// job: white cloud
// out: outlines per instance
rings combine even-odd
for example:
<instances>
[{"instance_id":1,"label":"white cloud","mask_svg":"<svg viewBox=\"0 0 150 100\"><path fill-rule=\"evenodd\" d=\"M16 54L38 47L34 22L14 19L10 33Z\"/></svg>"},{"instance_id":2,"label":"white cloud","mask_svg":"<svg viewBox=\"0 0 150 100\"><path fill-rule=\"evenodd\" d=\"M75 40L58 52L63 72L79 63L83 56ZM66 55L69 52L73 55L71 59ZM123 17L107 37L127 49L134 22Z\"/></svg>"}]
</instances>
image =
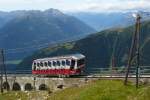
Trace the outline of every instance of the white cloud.
<instances>
[{"instance_id":1,"label":"white cloud","mask_svg":"<svg viewBox=\"0 0 150 100\"><path fill-rule=\"evenodd\" d=\"M146 10L150 11L150 4L149 2L150 0L0 0L0 10L8 11L13 10L31 9L38 9L42 10L50 8L54 8L59 9L65 11L76 11L76 12L80 11L103 12L109 11L107 12L114 11L124 11L140 9L142 10Z\"/></svg>"},{"instance_id":2,"label":"white cloud","mask_svg":"<svg viewBox=\"0 0 150 100\"><path fill-rule=\"evenodd\" d=\"M123 0L125 1L121 0L112 0L108 2L104 1L100 2L95 2L87 3L86 5L86 3L79 7L79 10L87 11L96 12L104 12L109 11L107 12L114 11L126 11L137 10L142 9L140 10L145 10L150 11L150 5L149 0Z\"/></svg>"}]
</instances>

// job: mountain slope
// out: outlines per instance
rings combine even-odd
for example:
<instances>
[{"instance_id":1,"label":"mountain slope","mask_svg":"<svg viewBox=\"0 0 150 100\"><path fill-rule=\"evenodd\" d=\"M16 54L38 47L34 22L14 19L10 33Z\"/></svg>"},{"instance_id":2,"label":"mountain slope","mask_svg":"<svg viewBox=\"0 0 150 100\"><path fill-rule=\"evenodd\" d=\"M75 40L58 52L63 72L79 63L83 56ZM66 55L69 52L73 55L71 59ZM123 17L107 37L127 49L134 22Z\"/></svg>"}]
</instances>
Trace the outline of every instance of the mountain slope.
<instances>
[{"instance_id":1,"label":"mountain slope","mask_svg":"<svg viewBox=\"0 0 150 100\"><path fill-rule=\"evenodd\" d=\"M50 96L48 99L53 100L53 99L58 100L134 100L132 99L141 100L149 100L150 96L150 90L149 86L142 86L138 89L135 88L134 83L130 82L126 87L123 83L123 80L106 80L100 79L102 80L95 80L91 82L87 83L87 84L82 86L82 85L78 87L73 87L65 89L61 91L57 91L51 95Z\"/></svg>"},{"instance_id":2,"label":"mountain slope","mask_svg":"<svg viewBox=\"0 0 150 100\"><path fill-rule=\"evenodd\" d=\"M18 15L18 16L13 19L5 24L0 30L0 36L1 34L0 43L0 47L6 49L23 48L27 47L29 48L34 46L35 47L41 45L55 43L59 42L63 42L69 40L75 39L79 37L85 36L91 33L95 32L96 31L81 21L75 18L76 17L69 16L55 9L48 9L50 10L42 11L35 10L33 11L21 11L17 13L17 11L15 12L10 12L15 14ZM32 48L30 49L34 49L36 48Z\"/></svg>"},{"instance_id":3,"label":"mountain slope","mask_svg":"<svg viewBox=\"0 0 150 100\"><path fill-rule=\"evenodd\" d=\"M1 12L0 10L0 20L1 24L0 22L0 28L4 26L4 25L12 18L8 17L8 13L4 12Z\"/></svg>"},{"instance_id":4,"label":"mountain slope","mask_svg":"<svg viewBox=\"0 0 150 100\"><path fill-rule=\"evenodd\" d=\"M108 12L106 13L102 12L104 13L100 12L102 13L83 12L80 12L76 13L68 13L73 16L74 16L82 21L86 23L90 26L94 28L98 31L105 30L103 29L117 28L115 27L122 28L127 27L127 26L135 24L134 23L134 19L132 15L135 12L112 12L108 13ZM143 21L150 20L150 18L147 16L148 17L144 16L144 18L142 18ZM147 13L149 13L148 11Z\"/></svg>"},{"instance_id":5,"label":"mountain slope","mask_svg":"<svg viewBox=\"0 0 150 100\"><path fill-rule=\"evenodd\" d=\"M90 13L86 12L88 13L84 12L79 13L81 12L77 13L74 13L70 14L76 17L86 23L90 26L94 28L98 31L100 31L106 29L112 28L119 27L119 28L126 27L133 24L134 20L133 16L132 18L132 13L129 12L125 13L118 12L104 13L92 13L88 12Z\"/></svg>"},{"instance_id":6,"label":"mountain slope","mask_svg":"<svg viewBox=\"0 0 150 100\"><path fill-rule=\"evenodd\" d=\"M43 49L37 52L33 55L24 59L24 61L18 66L22 66L19 68L26 68L30 69L31 68L31 64L33 60L33 59L47 57L51 56L62 55L70 53L81 53L85 55L86 57L86 70L90 72L90 68L94 67L109 67L110 65L111 56L113 51L114 45L116 42L115 53L115 60L116 66L125 66L127 62L127 58L129 53L129 49L131 44L132 33L134 32L134 26L130 26L130 27L119 29L112 29L103 31L93 35L91 35L85 38L80 40L73 43L70 43L68 47L72 47L70 48L66 48L66 44L63 44L53 48L49 48ZM141 39L140 43L141 47L141 65L150 65L149 61L150 59L150 51L149 53L150 45L149 47L150 39L150 21L146 21L148 22L143 22L141 28L141 34L140 39ZM146 57L146 61L145 59Z\"/></svg>"}]
</instances>

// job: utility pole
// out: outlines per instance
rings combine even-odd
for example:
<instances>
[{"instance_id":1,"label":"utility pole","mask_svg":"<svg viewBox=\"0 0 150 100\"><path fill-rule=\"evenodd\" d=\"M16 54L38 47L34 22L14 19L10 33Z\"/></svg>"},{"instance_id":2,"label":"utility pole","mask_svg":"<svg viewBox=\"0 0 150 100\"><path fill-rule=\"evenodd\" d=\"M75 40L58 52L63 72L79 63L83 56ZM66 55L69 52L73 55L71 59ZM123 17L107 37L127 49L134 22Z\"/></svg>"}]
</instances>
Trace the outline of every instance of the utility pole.
<instances>
[{"instance_id":1,"label":"utility pole","mask_svg":"<svg viewBox=\"0 0 150 100\"><path fill-rule=\"evenodd\" d=\"M127 85L128 78L130 67L132 66L132 62L135 61L136 71L136 86L138 89L139 81L139 76L140 62L140 55L139 51L140 45L140 21L141 17L138 13L136 16L135 32L133 35L132 40L132 42L129 55L128 62L126 69L126 74L124 84Z\"/></svg>"},{"instance_id":2,"label":"utility pole","mask_svg":"<svg viewBox=\"0 0 150 100\"><path fill-rule=\"evenodd\" d=\"M111 58L111 76L112 76L115 70L116 64L115 54L117 46L118 38L118 32L117 35L115 39L113 44L113 48Z\"/></svg>"},{"instance_id":3,"label":"utility pole","mask_svg":"<svg viewBox=\"0 0 150 100\"><path fill-rule=\"evenodd\" d=\"M1 75L0 79L1 77L1 86L0 84L1 93L3 93L3 51L4 50L0 49L0 65Z\"/></svg>"},{"instance_id":4,"label":"utility pole","mask_svg":"<svg viewBox=\"0 0 150 100\"><path fill-rule=\"evenodd\" d=\"M140 21L141 17L138 13L137 17L136 22L137 20L136 24L137 36L137 44L136 46L137 52L136 51L137 59L136 57L137 62L136 73L136 86L138 89L139 83L139 76L140 72L139 74L140 70L140 26L141 22Z\"/></svg>"},{"instance_id":5,"label":"utility pole","mask_svg":"<svg viewBox=\"0 0 150 100\"><path fill-rule=\"evenodd\" d=\"M2 50L2 55L3 59L2 57L3 61L3 66L4 70L5 78L6 83L8 83L7 78L7 73L5 61L4 50ZM9 90L8 86L6 86L7 92Z\"/></svg>"},{"instance_id":6,"label":"utility pole","mask_svg":"<svg viewBox=\"0 0 150 100\"><path fill-rule=\"evenodd\" d=\"M1 88L0 86L1 92L2 94L3 92L3 74L5 74L5 79L7 84L7 78L6 67L4 61L5 63L4 54L4 50L2 49L0 49L0 63L1 77L1 83L0 81L1 85ZM6 85L7 90L8 92L8 87Z\"/></svg>"}]
</instances>

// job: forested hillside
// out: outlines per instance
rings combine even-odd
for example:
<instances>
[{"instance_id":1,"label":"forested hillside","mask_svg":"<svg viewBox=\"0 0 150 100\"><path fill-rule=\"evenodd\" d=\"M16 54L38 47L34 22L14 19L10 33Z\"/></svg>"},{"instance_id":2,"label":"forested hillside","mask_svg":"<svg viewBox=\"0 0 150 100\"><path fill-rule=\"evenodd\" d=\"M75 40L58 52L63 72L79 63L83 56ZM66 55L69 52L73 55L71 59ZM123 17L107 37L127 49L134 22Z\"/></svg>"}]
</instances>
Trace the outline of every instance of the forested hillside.
<instances>
[{"instance_id":1,"label":"forested hillside","mask_svg":"<svg viewBox=\"0 0 150 100\"><path fill-rule=\"evenodd\" d=\"M114 47L115 49L115 60L116 66L125 66L127 62L127 58L129 53L129 49L131 44L132 33L134 32L135 27L133 26L129 26L129 27L121 29L112 29L103 31L87 37L78 41L77 41L70 43L62 44L52 48L46 48L38 51L32 55L24 59L24 61L17 67L30 69L31 68L31 64L33 60L33 59L47 57L56 56L74 53L81 53L85 55L86 57L86 70L88 70L93 67L108 67L110 66L110 62L113 49ZM140 65L150 65L150 51L149 53L150 47L150 22L148 21L142 23L140 35L140 45L141 51L140 53L141 57L140 61L141 61Z\"/></svg>"}]
</instances>

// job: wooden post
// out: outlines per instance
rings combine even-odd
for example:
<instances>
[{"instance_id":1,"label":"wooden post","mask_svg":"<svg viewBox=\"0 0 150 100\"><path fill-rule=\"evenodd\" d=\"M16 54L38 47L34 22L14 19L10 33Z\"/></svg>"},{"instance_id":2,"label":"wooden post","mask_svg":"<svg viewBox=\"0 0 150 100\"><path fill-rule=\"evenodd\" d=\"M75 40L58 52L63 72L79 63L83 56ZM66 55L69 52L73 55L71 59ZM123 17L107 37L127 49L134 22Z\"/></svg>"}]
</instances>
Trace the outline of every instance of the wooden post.
<instances>
[{"instance_id":1,"label":"wooden post","mask_svg":"<svg viewBox=\"0 0 150 100\"><path fill-rule=\"evenodd\" d=\"M1 77L1 83L0 90L1 88L1 93L3 93L3 51L4 50L0 49L0 65L1 75L0 79Z\"/></svg>"},{"instance_id":2,"label":"wooden post","mask_svg":"<svg viewBox=\"0 0 150 100\"><path fill-rule=\"evenodd\" d=\"M132 64L132 62L134 59L132 58L136 57L135 61L136 65L136 87L138 87L139 82L138 81L139 77L139 73L140 59L139 47L140 49L139 45L140 47L140 34L139 36L140 32L140 20L141 18L139 14L137 14L136 19L136 23L135 27L136 27L134 35L133 33L132 42L129 55L128 62L126 69L126 74L124 84L127 85L128 76L130 68Z\"/></svg>"}]
</instances>

